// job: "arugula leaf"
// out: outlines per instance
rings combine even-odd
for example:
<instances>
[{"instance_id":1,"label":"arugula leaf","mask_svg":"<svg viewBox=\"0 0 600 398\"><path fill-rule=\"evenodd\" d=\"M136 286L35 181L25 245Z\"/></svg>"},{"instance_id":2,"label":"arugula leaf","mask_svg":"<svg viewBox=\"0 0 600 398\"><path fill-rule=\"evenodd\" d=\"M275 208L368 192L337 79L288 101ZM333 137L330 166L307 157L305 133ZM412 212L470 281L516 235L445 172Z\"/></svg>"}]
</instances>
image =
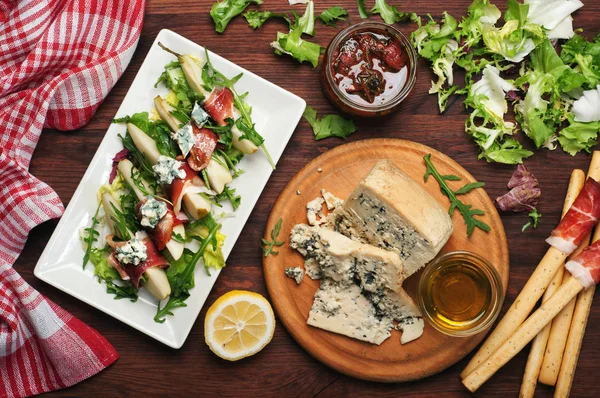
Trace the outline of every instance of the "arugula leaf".
<instances>
[{"instance_id":1,"label":"arugula leaf","mask_svg":"<svg viewBox=\"0 0 600 398\"><path fill-rule=\"evenodd\" d=\"M154 318L154 321L158 323L164 323L166 319L166 316L172 316L174 315L172 311L176 308L187 307L187 305L185 302L189 297L189 293L184 293L176 297L172 295L169 298L166 304L161 308L161 303L158 304L157 313Z\"/></svg>"},{"instance_id":2,"label":"arugula leaf","mask_svg":"<svg viewBox=\"0 0 600 398\"><path fill-rule=\"evenodd\" d=\"M223 190L220 194L216 196L216 200L219 202L228 199L231 203L234 210L235 210L240 206L241 202L241 196L236 194L236 189L232 189L227 186L225 186Z\"/></svg>"},{"instance_id":3,"label":"arugula leaf","mask_svg":"<svg viewBox=\"0 0 600 398\"><path fill-rule=\"evenodd\" d=\"M303 115L312 127L315 140L319 140L331 137L338 137L343 138L347 137L357 130L354 123L351 119L346 119L341 116L334 114L327 115L319 119L317 117L317 112L312 107L307 106L303 114Z\"/></svg>"},{"instance_id":4,"label":"arugula leaf","mask_svg":"<svg viewBox=\"0 0 600 398\"><path fill-rule=\"evenodd\" d=\"M342 21L347 20L348 13L345 9L339 6L335 6L323 11L319 16L319 20L326 25L334 27L336 26L337 21Z\"/></svg>"},{"instance_id":5,"label":"arugula leaf","mask_svg":"<svg viewBox=\"0 0 600 398\"><path fill-rule=\"evenodd\" d=\"M280 218L273 229L270 234L272 241L268 241L267 239L261 238L261 244L264 255L266 257L271 254L276 256L279 253L273 249L276 247L282 246L286 241L277 241L277 237L280 232L282 224L282 219Z\"/></svg>"},{"instance_id":6,"label":"arugula leaf","mask_svg":"<svg viewBox=\"0 0 600 398\"><path fill-rule=\"evenodd\" d=\"M360 17L363 19L365 19L369 17L370 16L370 12L366 9L365 1L367 0L357 0L357 4Z\"/></svg>"},{"instance_id":7,"label":"arugula leaf","mask_svg":"<svg viewBox=\"0 0 600 398\"><path fill-rule=\"evenodd\" d=\"M268 20L272 18L281 18L285 20L291 28L292 24L289 18L285 14L281 13L277 13L269 11L260 11L252 10L242 14L247 21L249 26L255 29L260 27Z\"/></svg>"},{"instance_id":8,"label":"arugula leaf","mask_svg":"<svg viewBox=\"0 0 600 398\"><path fill-rule=\"evenodd\" d=\"M539 220L542 216L542 214L538 212L537 208L534 208L528 215L531 219L530 221L525 224L522 228L522 232L526 231L525 230L531 226L533 226L534 230L537 227Z\"/></svg>"},{"instance_id":9,"label":"arugula leaf","mask_svg":"<svg viewBox=\"0 0 600 398\"><path fill-rule=\"evenodd\" d=\"M210 14L215 24L215 28L218 33L223 33L231 19L242 13L250 4L262 4L262 0L224 0L214 3L211 9Z\"/></svg>"},{"instance_id":10,"label":"arugula leaf","mask_svg":"<svg viewBox=\"0 0 600 398\"><path fill-rule=\"evenodd\" d=\"M99 233L96 229L96 227L99 223L98 216L99 212L102 202L99 203L97 207L95 213L92 218L92 225L84 230L87 234L83 239L85 248L85 253L83 259L83 269L84 269L90 258L91 253L93 249L93 245L98 239Z\"/></svg>"},{"instance_id":11,"label":"arugula leaf","mask_svg":"<svg viewBox=\"0 0 600 398\"><path fill-rule=\"evenodd\" d=\"M429 176L433 176L438 183L442 192L450 201L449 215L452 216L455 209L458 209L464 220L467 230L467 235L470 239L475 227L487 232L491 230L490 226L481 220L474 218L476 216L485 214L483 210L472 208L472 205L463 203L457 196L468 192L476 188L484 186L484 183L477 183L467 184L457 191L452 190L448 185L446 181L453 181L460 180L459 176L451 175L441 175L434 166L431 160L431 154L426 154L423 159L426 165L426 171L424 175L424 181L427 182Z\"/></svg>"},{"instance_id":12,"label":"arugula leaf","mask_svg":"<svg viewBox=\"0 0 600 398\"><path fill-rule=\"evenodd\" d=\"M420 19L416 13L411 13L399 12L397 7L389 5L385 0L375 0L375 6L371 9L370 14L379 14L386 24L393 24L399 22L409 19L414 22L419 23Z\"/></svg>"}]
</instances>

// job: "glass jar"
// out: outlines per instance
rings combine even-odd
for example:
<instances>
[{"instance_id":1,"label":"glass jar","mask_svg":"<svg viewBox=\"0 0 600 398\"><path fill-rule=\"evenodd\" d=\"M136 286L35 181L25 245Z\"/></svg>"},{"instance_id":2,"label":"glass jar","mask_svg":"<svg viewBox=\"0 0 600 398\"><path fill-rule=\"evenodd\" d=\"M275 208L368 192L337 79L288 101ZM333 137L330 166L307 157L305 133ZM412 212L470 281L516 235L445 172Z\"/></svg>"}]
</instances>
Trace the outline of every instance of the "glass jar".
<instances>
[{"instance_id":1,"label":"glass jar","mask_svg":"<svg viewBox=\"0 0 600 398\"><path fill-rule=\"evenodd\" d=\"M465 251L457 251L444 254L427 265L419 281L418 290L418 302L424 318L437 330L448 335L461 337L474 335L483 331L491 326L500 312L504 298L504 292L500 275L496 269L486 260L477 254Z\"/></svg>"},{"instance_id":2,"label":"glass jar","mask_svg":"<svg viewBox=\"0 0 600 398\"><path fill-rule=\"evenodd\" d=\"M377 117L386 115L398 109L399 105L411 92L416 82L416 75L417 55L414 48L407 37L394 27L385 23L368 21L349 26L337 34L328 46L325 56L325 63L321 71L322 86L326 97L344 113L357 117ZM357 94L349 94L339 86L343 84L335 80L343 76L333 70L340 49L350 39L364 33L372 33L376 37L389 37L393 40L398 42L402 51L402 56L406 58L406 63L393 79L386 79L393 76L383 72L386 84L385 90L389 90L394 95L386 95L385 91L378 100L370 103Z\"/></svg>"}]
</instances>

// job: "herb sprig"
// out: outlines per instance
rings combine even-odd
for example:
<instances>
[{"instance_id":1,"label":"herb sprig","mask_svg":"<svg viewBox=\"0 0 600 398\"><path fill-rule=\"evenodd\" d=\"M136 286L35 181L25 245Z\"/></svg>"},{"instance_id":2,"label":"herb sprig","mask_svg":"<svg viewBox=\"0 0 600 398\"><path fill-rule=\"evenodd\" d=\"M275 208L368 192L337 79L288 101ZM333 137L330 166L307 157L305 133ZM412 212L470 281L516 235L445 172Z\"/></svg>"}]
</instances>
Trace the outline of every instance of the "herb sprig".
<instances>
[{"instance_id":1,"label":"herb sprig","mask_svg":"<svg viewBox=\"0 0 600 398\"><path fill-rule=\"evenodd\" d=\"M97 242L99 234L95 227L99 224L98 216L102 201L97 206L94 216L92 218L92 224L89 228L85 228L84 231L87 232L87 236L83 239L86 245L86 251L83 258L83 267L84 269L90 258L93 246L93 243Z\"/></svg>"},{"instance_id":2,"label":"herb sprig","mask_svg":"<svg viewBox=\"0 0 600 398\"><path fill-rule=\"evenodd\" d=\"M426 171L424 175L424 181L427 182L429 176L433 176L438 183L442 192L450 201L450 207L448 212L451 217L456 209L458 209L463 218L467 228L467 235L470 239L475 227L487 232L491 230L490 226L484 222L474 217L478 215L485 215L484 210L473 208L471 204L466 204L460 200L457 196L466 194L477 188L483 187L486 183L480 182L468 183L461 188L455 191L448 186L447 181L459 181L462 179L455 175L441 175L431 161L431 154L426 154L423 159L426 165Z\"/></svg>"},{"instance_id":3,"label":"herb sprig","mask_svg":"<svg viewBox=\"0 0 600 398\"><path fill-rule=\"evenodd\" d=\"M261 240L262 244L262 248L265 258L270 254L275 256L279 254L279 252L274 250L275 246L276 247L282 246L286 241L277 241L277 237L281 229L282 224L282 220L280 217L275 226L271 232L270 236L271 236L272 241L267 241L269 240L262 238Z\"/></svg>"},{"instance_id":4,"label":"herb sprig","mask_svg":"<svg viewBox=\"0 0 600 398\"><path fill-rule=\"evenodd\" d=\"M533 228L537 228L537 227L539 220L542 216L542 214L538 212L537 208L535 208L527 215L531 218L530 221L525 224L522 228L522 232L526 231L525 230L531 226L533 226Z\"/></svg>"}]
</instances>

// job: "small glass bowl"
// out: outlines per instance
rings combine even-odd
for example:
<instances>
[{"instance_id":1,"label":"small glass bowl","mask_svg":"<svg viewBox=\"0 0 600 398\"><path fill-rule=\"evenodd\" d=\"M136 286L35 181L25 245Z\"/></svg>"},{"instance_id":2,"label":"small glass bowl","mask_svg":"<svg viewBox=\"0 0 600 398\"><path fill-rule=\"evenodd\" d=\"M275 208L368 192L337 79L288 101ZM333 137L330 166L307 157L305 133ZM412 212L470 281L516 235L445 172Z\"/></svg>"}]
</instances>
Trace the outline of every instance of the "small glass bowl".
<instances>
[{"instance_id":1,"label":"small glass bowl","mask_svg":"<svg viewBox=\"0 0 600 398\"><path fill-rule=\"evenodd\" d=\"M398 109L399 105L411 92L416 82L417 64L417 54L409 39L393 26L380 22L376 22L366 21L349 26L337 34L330 43L325 54L325 62L321 70L321 79L323 90L327 98L344 113L357 117L364 117L368 118L384 116ZM377 105L370 105L360 104L351 100L346 94L342 93L334 79L331 67L334 55L341 43L357 32L367 32L371 30L380 31L384 31L399 41L403 50L408 55L408 72L404 86L395 96L383 104Z\"/></svg>"},{"instance_id":2,"label":"small glass bowl","mask_svg":"<svg viewBox=\"0 0 600 398\"><path fill-rule=\"evenodd\" d=\"M424 318L437 330L448 335L458 337L465 337L477 334L485 330L491 326L499 315L504 299L504 291L501 278L495 267L491 265L488 261L475 253L464 251L453 251L445 254L437 258L427 265L422 274L418 286L418 303ZM434 314L430 312L433 301L432 295L433 291L432 278L444 268L457 265L459 263L474 267L481 271L481 276L485 278L489 283L490 296L487 305L477 317L463 326L453 328L435 320Z\"/></svg>"}]
</instances>

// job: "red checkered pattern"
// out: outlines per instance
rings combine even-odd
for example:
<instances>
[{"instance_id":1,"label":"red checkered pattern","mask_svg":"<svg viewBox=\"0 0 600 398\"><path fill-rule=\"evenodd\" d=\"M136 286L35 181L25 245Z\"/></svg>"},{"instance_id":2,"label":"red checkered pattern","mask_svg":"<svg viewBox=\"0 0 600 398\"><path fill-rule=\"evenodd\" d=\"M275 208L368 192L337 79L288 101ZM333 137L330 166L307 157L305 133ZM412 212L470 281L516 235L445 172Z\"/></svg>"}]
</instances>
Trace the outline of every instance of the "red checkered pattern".
<instances>
[{"instance_id":1,"label":"red checkered pattern","mask_svg":"<svg viewBox=\"0 0 600 398\"><path fill-rule=\"evenodd\" d=\"M144 0L2 0L0 4L0 397L23 397L70 386L95 374L116 360L118 356L112 346L99 334L32 289L12 268L24 245L30 230L38 224L61 215L64 208L55 192L28 172L29 164L43 127L71 131L87 123L129 63L138 41L143 20Z\"/></svg>"}]
</instances>

